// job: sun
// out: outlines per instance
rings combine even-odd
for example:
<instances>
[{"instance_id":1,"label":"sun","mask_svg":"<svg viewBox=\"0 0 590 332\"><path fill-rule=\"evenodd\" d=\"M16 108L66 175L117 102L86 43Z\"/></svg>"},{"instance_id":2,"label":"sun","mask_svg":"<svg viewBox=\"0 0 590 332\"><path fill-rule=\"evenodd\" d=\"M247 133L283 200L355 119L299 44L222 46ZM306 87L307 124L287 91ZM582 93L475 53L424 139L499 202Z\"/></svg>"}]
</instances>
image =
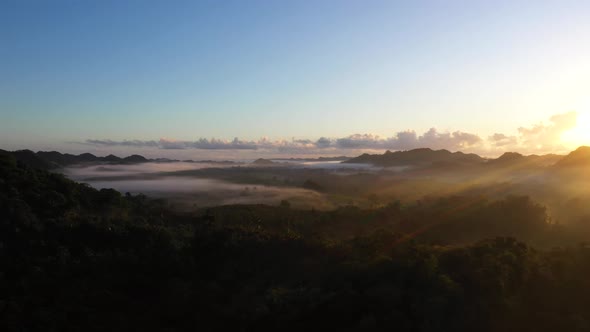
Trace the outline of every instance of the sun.
<instances>
[{"instance_id":1,"label":"sun","mask_svg":"<svg viewBox=\"0 0 590 332\"><path fill-rule=\"evenodd\" d=\"M575 147L583 145L590 145L590 111L578 113L577 122L575 127L568 131L563 133L561 137L561 141L565 144Z\"/></svg>"}]
</instances>

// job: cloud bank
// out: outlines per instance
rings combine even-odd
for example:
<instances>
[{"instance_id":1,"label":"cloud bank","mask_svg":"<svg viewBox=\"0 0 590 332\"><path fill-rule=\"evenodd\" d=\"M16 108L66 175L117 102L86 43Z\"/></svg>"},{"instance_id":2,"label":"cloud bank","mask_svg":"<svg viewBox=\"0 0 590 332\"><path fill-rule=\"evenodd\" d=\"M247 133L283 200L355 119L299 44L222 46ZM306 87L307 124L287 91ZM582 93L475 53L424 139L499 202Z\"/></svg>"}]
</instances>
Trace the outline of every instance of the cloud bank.
<instances>
[{"instance_id":1,"label":"cloud bank","mask_svg":"<svg viewBox=\"0 0 590 332\"><path fill-rule=\"evenodd\" d=\"M391 136L387 137L371 134L355 134L338 138L321 137L316 140L305 139L275 140L264 138L257 140L242 140L235 138L231 140L201 138L194 141L187 141L162 138L158 140L125 140L121 141L92 139L86 140L83 144L104 147L153 148L168 150L183 150L187 149L210 150L255 150L274 151L278 153L322 153L368 150L406 150L418 148L446 149L453 151L465 151L483 154L497 153L503 151L516 151L524 153L541 153L562 152L567 150L560 141L561 134L575 127L577 119L577 112L570 112L552 116L546 124L540 123L527 127L520 127L514 135L499 133L483 138L477 134L459 131L449 132L440 132L434 127L421 134L412 130L400 131Z\"/></svg>"},{"instance_id":2,"label":"cloud bank","mask_svg":"<svg viewBox=\"0 0 590 332\"><path fill-rule=\"evenodd\" d=\"M301 139L283 140L270 140L266 138L262 138L256 141L246 141L236 138L232 140L210 139L201 138L195 141L185 141L166 139L142 141L138 140L126 140L120 141L92 139L86 140L83 144L111 147L117 146L132 147L145 147L165 149L191 149L214 150L248 150L273 149L284 152L313 149L360 149L379 150L383 149L396 150L404 150L422 147L429 147L439 149L448 149L452 150L470 148L482 142L481 138L477 135L458 131L441 133L434 128L431 129L419 136L415 131L402 131L391 137L382 137L371 134L356 134L340 138L332 138L322 137L316 140Z\"/></svg>"}]
</instances>

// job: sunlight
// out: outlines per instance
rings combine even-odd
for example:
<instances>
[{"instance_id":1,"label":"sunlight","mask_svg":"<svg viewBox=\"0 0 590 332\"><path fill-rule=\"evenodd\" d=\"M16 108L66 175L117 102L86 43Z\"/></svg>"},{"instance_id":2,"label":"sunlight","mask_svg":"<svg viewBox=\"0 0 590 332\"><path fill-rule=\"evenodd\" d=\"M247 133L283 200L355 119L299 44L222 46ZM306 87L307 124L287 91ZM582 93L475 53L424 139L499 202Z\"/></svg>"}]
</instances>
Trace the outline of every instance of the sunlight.
<instances>
[{"instance_id":1,"label":"sunlight","mask_svg":"<svg viewBox=\"0 0 590 332\"><path fill-rule=\"evenodd\" d=\"M590 107L584 109L589 110L589 111L580 112L578 115L577 122L576 126L572 129L568 131L563 133L561 137L561 141L573 147L584 145L590 145Z\"/></svg>"}]
</instances>

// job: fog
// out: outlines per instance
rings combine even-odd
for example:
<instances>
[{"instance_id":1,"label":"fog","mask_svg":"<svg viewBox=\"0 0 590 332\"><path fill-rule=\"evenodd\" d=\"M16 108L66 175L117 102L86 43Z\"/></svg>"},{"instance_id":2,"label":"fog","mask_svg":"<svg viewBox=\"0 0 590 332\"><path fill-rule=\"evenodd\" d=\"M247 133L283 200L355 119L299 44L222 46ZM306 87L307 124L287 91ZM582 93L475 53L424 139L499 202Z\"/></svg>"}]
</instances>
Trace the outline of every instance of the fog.
<instances>
[{"instance_id":1,"label":"fog","mask_svg":"<svg viewBox=\"0 0 590 332\"><path fill-rule=\"evenodd\" d=\"M290 166L304 168L306 168L335 169L333 170L344 169L369 170L378 170L383 168L381 167L376 167L370 164L350 163L343 163L340 161L305 161L303 162L285 162L285 164Z\"/></svg>"},{"instance_id":2,"label":"fog","mask_svg":"<svg viewBox=\"0 0 590 332\"><path fill-rule=\"evenodd\" d=\"M106 164L102 165L82 165L71 167L64 169L64 174L73 179L78 180L82 180L86 178L104 176L108 174L110 176L135 175L139 174L169 172L210 168L218 168L235 166L240 164L229 163L225 164L224 163L176 162L148 162L146 163L115 165L110 165Z\"/></svg>"},{"instance_id":3,"label":"fog","mask_svg":"<svg viewBox=\"0 0 590 332\"><path fill-rule=\"evenodd\" d=\"M69 167L63 170L64 174L74 180L88 184L97 189L112 188L123 193L143 194L156 198L165 198L176 204L186 207L194 207L213 206L231 204L265 204L274 205L278 204L283 200L288 200L293 207L301 208L329 209L335 207L320 193L306 189L263 185L254 183L233 183L217 179L199 177L179 172L186 171L229 169L234 173L239 174L241 170L241 166L233 164L172 162L170 163L147 163L128 165L98 165Z\"/></svg>"},{"instance_id":4,"label":"fog","mask_svg":"<svg viewBox=\"0 0 590 332\"><path fill-rule=\"evenodd\" d=\"M441 197L452 195L487 197L491 199L500 199L512 195L525 195L544 205L553 221L563 223L574 221L590 214L590 208L584 203L590 195L589 178L585 173L563 173L552 171L548 168L491 168L487 167L459 169L423 169L407 166L379 167L368 164L353 164L336 161L283 161L266 164L234 163L155 162L125 165L102 164L70 167L63 170L64 174L74 180L86 183L96 188L112 188L124 193L143 194L157 198L164 198L175 204L187 207L205 207L229 204L261 204L276 205L285 199L295 208L324 210L350 205L366 208L381 206L397 200L412 205L424 198Z\"/></svg>"}]
</instances>

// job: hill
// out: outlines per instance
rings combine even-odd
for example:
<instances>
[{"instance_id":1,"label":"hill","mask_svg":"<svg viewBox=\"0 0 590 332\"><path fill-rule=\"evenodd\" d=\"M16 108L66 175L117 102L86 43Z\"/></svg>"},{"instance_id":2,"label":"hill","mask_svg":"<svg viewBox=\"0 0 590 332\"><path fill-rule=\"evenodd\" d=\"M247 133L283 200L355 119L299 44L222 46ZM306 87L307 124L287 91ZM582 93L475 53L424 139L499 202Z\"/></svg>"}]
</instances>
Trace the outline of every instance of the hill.
<instances>
[{"instance_id":1,"label":"hill","mask_svg":"<svg viewBox=\"0 0 590 332\"><path fill-rule=\"evenodd\" d=\"M507 152L495 159L491 159L485 164L488 166L492 166L496 168L513 168L511 169L520 168L543 167L551 166L563 158L563 156L554 154L540 155L531 155L525 156L519 153L513 152Z\"/></svg>"},{"instance_id":2,"label":"hill","mask_svg":"<svg viewBox=\"0 0 590 332\"><path fill-rule=\"evenodd\" d=\"M423 148L411 150L394 152L388 151L381 155L377 154L364 154L357 157L342 162L345 163L359 163L385 167L398 166L431 167L441 168L442 167L466 167L480 166L485 167L481 170L502 169L517 169L540 168L558 165L561 167L590 163L590 148L586 147L581 147L566 157L556 154L536 155L525 155L515 152L506 152L499 157L494 159L486 159L476 154L468 154L461 152L451 152L447 150L434 150L427 148Z\"/></svg>"},{"instance_id":3,"label":"hill","mask_svg":"<svg viewBox=\"0 0 590 332\"><path fill-rule=\"evenodd\" d=\"M485 162L485 159L475 154L466 154L462 152L451 152L447 150L434 150L427 148L421 148L412 150L392 152L387 150L383 155L373 154L364 154L360 156L343 162L344 163L360 163L386 167L391 166L428 166L444 164L481 164Z\"/></svg>"},{"instance_id":4,"label":"hill","mask_svg":"<svg viewBox=\"0 0 590 332\"><path fill-rule=\"evenodd\" d=\"M142 195L123 194L111 189L97 190L17 160L16 156L42 165L44 161L30 151L0 154L0 331L299 331L303 329L349 331L580 331L587 327L590 286L585 277L589 269L590 253L586 245L540 251L507 235L529 240L540 235L559 235L548 221L545 209L525 197L512 197L492 202L475 196L432 199L406 206L397 202L366 211L350 205L333 211L297 210L287 206L249 205L220 206L183 214Z\"/></svg>"},{"instance_id":5,"label":"hill","mask_svg":"<svg viewBox=\"0 0 590 332\"><path fill-rule=\"evenodd\" d=\"M35 168L47 170L78 164L91 163L115 163L128 164L149 162L151 160L139 155L133 155L123 158L111 154L105 157L99 157L89 153L84 153L79 155L75 155L66 153L65 154L55 151L43 151L35 152L28 150L24 150L10 151L0 150L0 154L9 155L13 156L16 160Z\"/></svg>"},{"instance_id":6,"label":"hill","mask_svg":"<svg viewBox=\"0 0 590 332\"><path fill-rule=\"evenodd\" d=\"M34 168L47 170L48 169L57 168L57 164L49 160L43 158L33 152L29 150L25 150L11 151L0 150L0 156L8 158L9 157L13 157L16 161L30 166Z\"/></svg>"},{"instance_id":7,"label":"hill","mask_svg":"<svg viewBox=\"0 0 590 332\"><path fill-rule=\"evenodd\" d=\"M590 147L586 146L581 146L564 157L555 164L555 168L560 169L577 168L586 167L590 166Z\"/></svg>"},{"instance_id":8,"label":"hill","mask_svg":"<svg viewBox=\"0 0 590 332\"><path fill-rule=\"evenodd\" d=\"M252 162L253 165L257 165L261 166L268 165L272 165L276 164L276 163L270 160L262 158L260 158Z\"/></svg>"},{"instance_id":9,"label":"hill","mask_svg":"<svg viewBox=\"0 0 590 332\"><path fill-rule=\"evenodd\" d=\"M134 155L129 156L122 159L123 162L128 163L142 163L150 161L144 157L143 156L134 154Z\"/></svg>"}]
</instances>

